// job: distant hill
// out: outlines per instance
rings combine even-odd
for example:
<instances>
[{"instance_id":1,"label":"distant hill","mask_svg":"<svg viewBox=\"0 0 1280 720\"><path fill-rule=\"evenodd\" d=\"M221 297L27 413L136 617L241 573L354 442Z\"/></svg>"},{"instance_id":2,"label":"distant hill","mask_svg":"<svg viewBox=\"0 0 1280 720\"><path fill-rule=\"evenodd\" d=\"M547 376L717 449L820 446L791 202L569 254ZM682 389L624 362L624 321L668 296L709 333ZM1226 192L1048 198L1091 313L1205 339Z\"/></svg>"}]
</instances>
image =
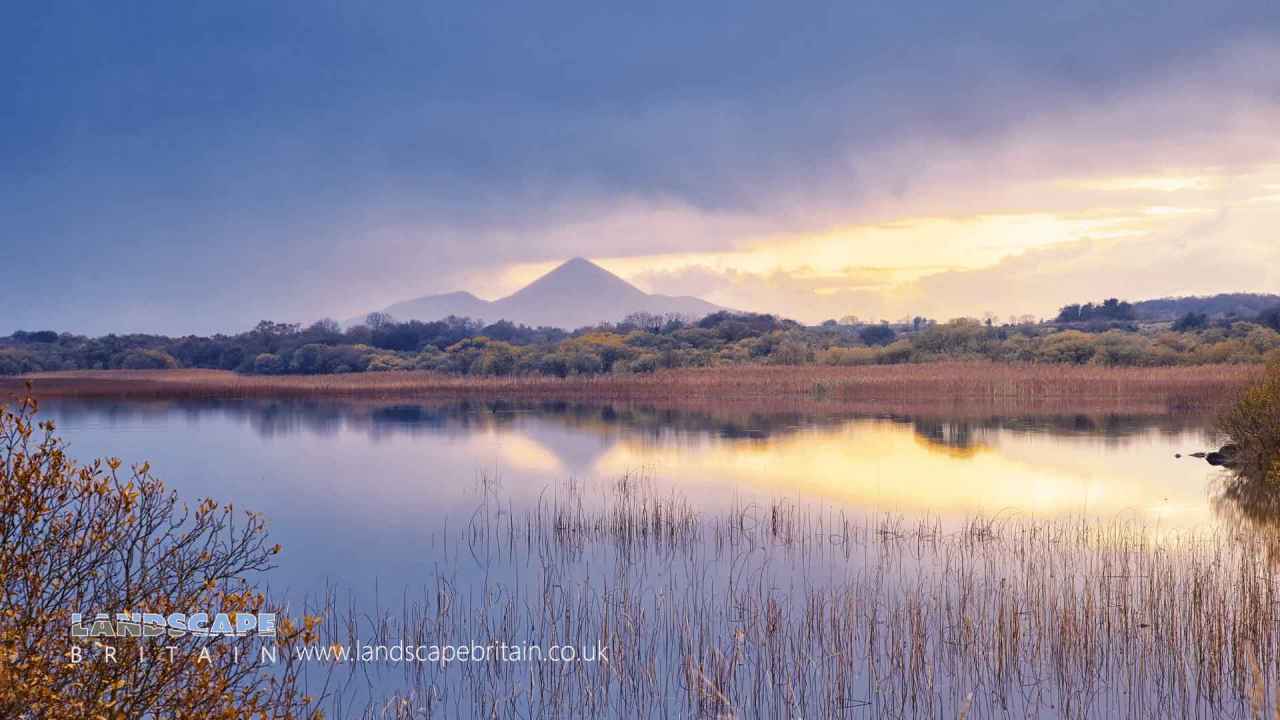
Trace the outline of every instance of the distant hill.
<instances>
[{"instance_id":1,"label":"distant hill","mask_svg":"<svg viewBox=\"0 0 1280 720\"><path fill-rule=\"evenodd\" d=\"M488 323L504 320L535 327L544 326L572 329L602 322L617 322L635 311L659 314L676 313L697 318L726 309L695 297L648 294L590 261L580 258L573 258L509 296L490 302L466 292L455 292L427 296L394 304L384 310L396 320L436 320L452 315L477 319Z\"/></svg>"},{"instance_id":2,"label":"distant hill","mask_svg":"<svg viewBox=\"0 0 1280 720\"><path fill-rule=\"evenodd\" d=\"M1250 318L1269 308L1280 305L1280 294L1232 293L1201 297L1197 296L1155 299L1132 303L1138 320L1173 320L1183 316L1190 312L1202 313L1212 318L1233 316L1243 318Z\"/></svg>"},{"instance_id":3,"label":"distant hill","mask_svg":"<svg viewBox=\"0 0 1280 720\"><path fill-rule=\"evenodd\" d=\"M427 296L395 304L384 310L394 318L403 320L416 319L432 320L451 316L477 318L482 318L487 315L492 304L465 291L454 292ZM363 322L364 318L358 318L355 323Z\"/></svg>"}]
</instances>

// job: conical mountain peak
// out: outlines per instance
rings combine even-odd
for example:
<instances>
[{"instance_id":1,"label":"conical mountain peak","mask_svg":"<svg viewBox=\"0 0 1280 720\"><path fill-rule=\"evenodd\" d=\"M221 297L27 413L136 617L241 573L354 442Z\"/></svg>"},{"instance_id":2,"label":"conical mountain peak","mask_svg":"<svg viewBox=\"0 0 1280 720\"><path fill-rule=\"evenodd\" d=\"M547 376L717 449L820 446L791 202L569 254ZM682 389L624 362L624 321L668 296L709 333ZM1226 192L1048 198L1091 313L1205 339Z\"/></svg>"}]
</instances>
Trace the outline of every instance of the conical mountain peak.
<instances>
[{"instance_id":1,"label":"conical mountain peak","mask_svg":"<svg viewBox=\"0 0 1280 720\"><path fill-rule=\"evenodd\" d=\"M532 302L539 303L555 300L594 302L624 301L645 297L644 293L626 281L601 267L583 258L574 258L563 263L512 295L497 302L527 303Z\"/></svg>"},{"instance_id":2,"label":"conical mountain peak","mask_svg":"<svg viewBox=\"0 0 1280 720\"><path fill-rule=\"evenodd\" d=\"M398 319L434 320L449 314L470 317L488 322L504 319L535 326L546 325L572 329L605 321L617 322L632 312L675 313L698 317L722 308L695 298L677 298L648 294L586 258L575 257L564 262L513 294L493 302L487 302L463 291L430 296L392 306L388 311Z\"/></svg>"}]
</instances>

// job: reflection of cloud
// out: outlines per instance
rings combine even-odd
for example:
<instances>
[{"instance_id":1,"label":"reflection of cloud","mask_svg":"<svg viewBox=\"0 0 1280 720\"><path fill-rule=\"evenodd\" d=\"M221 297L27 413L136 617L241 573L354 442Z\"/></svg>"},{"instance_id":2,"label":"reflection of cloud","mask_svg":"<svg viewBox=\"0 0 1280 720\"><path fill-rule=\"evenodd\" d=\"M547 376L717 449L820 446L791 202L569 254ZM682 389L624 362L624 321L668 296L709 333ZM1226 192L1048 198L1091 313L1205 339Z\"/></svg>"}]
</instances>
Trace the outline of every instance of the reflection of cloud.
<instances>
[{"instance_id":1,"label":"reflection of cloud","mask_svg":"<svg viewBox=\"0 0 1280 720\"><path fill-rule=\"evenodd\" d=\"M948 446L923 441L910 424L875 421L855 421L838 429L804 432L752 442L710 442L658 446L621 442L599 461L594 472L605 477L638 467L653 467L657 475L684 489L713 483L720 493L746 487L770 499L791 497L824 498L874 511L921 511L940 514L1015 512L1050 515L1139 513L1195 525L1209 519L1199 466L1172 464L1171 440L1150 439L1104 450L1096 438L1047 438L1028 433L994 432L994 444L972 452L952 452ZM1152 462L1170 463L1167 471L1152 472Z\"/></svg>"}]
</instances>

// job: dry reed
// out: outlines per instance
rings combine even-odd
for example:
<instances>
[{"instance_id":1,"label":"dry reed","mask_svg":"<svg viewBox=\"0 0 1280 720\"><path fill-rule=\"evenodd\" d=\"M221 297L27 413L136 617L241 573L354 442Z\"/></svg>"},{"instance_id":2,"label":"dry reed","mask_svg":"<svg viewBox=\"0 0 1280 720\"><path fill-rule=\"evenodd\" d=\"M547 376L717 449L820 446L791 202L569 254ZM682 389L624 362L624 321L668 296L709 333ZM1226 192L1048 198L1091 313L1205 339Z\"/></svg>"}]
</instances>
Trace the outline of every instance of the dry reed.
<instances>
[{"instance_id":1,"label":"dry reed","mask_svg":"<svg viewBox=\"0 0 1280 720\"><path fill-rule=\"evenodd\" d=\"M1225 525L1178 533L1134 522L1020 517L976 518L953 524L932 518L853 517L833 508L781 502L698 513L677 494L658 495L644 481L629 477L608 488L590 488L574 483L549 491L535 509L514 513L491 488L420 599L407 597L395 610L339 611L332 601L324 603L329 642L609 645L607 663L476 662L360 667L344 687L390 688L392 697L355 712L335 694L327 700L346 714L404 719L466 715L537 717L968 717L1155 717L1168 718L1271 717L1277 712L1280 600L1274 536Z\"/></svg>"},{"instance_id":2,"label":"dry reed","mask_svg":"<svg viewBox=\"0 0 1280 720\"><path fill-rule=\"evenodd\" d=\"M856 404L897 403L931 404L964 401L1014 405L1134 402L1164 409L1221 407L1261 374L1261 367L1244 365L1215 365L1157 368L1109 368L1097 366L1028 365L977 362L940 362L925 364L856 367L800 366L748 366L668 370L647 374L622 374L565 378L456 376L419 372L395 372L307 376L249 376L210 370L145 371L73 371L0 379L0 397L25 395L25 383L30 381L39 397L238 398L319 396L368 399L455 398L480 397L518 399L694 401L806 400Z\"/></svg>"}]
</instances>

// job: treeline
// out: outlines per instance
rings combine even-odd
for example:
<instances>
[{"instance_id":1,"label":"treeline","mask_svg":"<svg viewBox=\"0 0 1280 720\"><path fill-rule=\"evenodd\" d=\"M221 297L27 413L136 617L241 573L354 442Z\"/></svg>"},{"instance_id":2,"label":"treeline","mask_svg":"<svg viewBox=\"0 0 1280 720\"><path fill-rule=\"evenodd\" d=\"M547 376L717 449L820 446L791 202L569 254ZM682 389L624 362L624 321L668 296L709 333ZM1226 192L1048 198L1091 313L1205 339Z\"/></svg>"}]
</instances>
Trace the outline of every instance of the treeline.
<instances>
[{"instance_id":1,"label":"treeline","mask_svg":"<svg viewBox=\"0 0 1280 720\"><path fill-rule=\"evenodd\" d=\"M253 330L235 335L169 337L154 335L111 335L95 338L49 331L19 332L0 340L0 374L83 369L210 368L257 374L329 374L403 370L426 370L465 375L577 375L651 372L660 368L819 363L846 365L922 362L949 359L1140 366L1217 363L1254 363L1280 351L1280 308L1248 321L1185 316L1176 323L1140 324L1107 316L1065 323L1014 321L999 326L991 320L958 319L940 323L920 317L898 324L825 323L811 327L770 315L720 312L695 321L682 317L636 314L623 321L568 332L553 328L532 328L503 321L487 325L457 317L431 322L397 322L381 313L369 316L368 323L344 330L331 319L308 326L262 321ZM1092 306L1122 312L1105 302Z\"/></svg>"},{"instance_id":2,"label":"treeline","mask_svg":"<svg viewBox=\"0 0 1280 720\"><path fill-rule=\"evenodd\" d=\"M1098 320L1117 321L1132 321L1138 318L1134 307L1131 303L1112 298L1097 304L1091 303L1067 305L1061 309L1056 319L1058 323L1071 323L1086 322Z\"/></svg>"},{"instance_id":3,"label":"treeline","mask_svg":"<svg viewBox=\"0 0 1280 720\"><path fill-rule=\"evenodd\" d=\"M1173 320L1194 314L1217 319L1221 318L1242 319L1255 318L1267 311L1280 308L1280 295L1251 293L1227 293L1210 296L1196 296L1147 300L1132 303L1138 320Z\"/></svg>"}]
</instances>

